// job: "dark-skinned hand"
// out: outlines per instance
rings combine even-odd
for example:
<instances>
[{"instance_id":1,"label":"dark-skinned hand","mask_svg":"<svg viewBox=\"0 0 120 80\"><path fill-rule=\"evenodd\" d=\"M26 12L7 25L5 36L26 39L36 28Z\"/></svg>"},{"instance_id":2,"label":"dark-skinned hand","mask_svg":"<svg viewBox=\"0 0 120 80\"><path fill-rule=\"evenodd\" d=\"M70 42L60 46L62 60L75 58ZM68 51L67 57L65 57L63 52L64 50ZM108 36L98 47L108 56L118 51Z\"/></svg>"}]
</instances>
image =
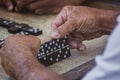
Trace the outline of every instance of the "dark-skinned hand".
<instances>
[{"instance_id":1,"label":"dark-skinned hand","mask_svg":"<svg viewBox=\"0 0 120 80\"><path fill-rule=\"evenodd\" d=\"M0 4L4 4L9 11L15 10L15 11L19 12L25 9L25 8L30 9L28 10L37 14L43 14L58 13L64 6L69 5L80 5L80 3L81 3L86 0L51 0L53 1L49 0L0 0Z\"/></svg>"},{"instance_id":2,"label":"dark-skinned hand","mask_svg":"<svg viewBox=\"0 0 120 80\"><path fill-rule=\"evenodd\" d=\"M80 3L81 3L86 0L39 0L37 1L32 3L28 5L28 9L33 12L37 14L48 14L53 13L51 14L55 13L58 13L64 6L69 5L80 5Z\"/></svg>"}]
</instances>

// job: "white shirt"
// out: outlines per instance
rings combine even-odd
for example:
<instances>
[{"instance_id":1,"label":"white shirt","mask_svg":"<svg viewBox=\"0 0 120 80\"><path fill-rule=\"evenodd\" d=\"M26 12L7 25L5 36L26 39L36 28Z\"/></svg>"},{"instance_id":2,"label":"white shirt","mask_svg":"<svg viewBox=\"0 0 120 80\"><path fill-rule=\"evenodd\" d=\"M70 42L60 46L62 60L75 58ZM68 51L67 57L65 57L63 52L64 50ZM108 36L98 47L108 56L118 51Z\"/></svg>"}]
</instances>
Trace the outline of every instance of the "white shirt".
<instances>
[{"instance_id":1,"label":"white shirt","mask_svg":"<svg viewBox=\"0 0 120 80\"><path fill-rule=\"evenodd\" d=\"M103 55L98 55L95 59L96 63L96 67L95 67L81 80L120 80L120 15L117 19L118 24L117 25L115 29L112 33L108 40L108 43L107 43L105 51L104 50Z\"/></svg>"}]
</instances>

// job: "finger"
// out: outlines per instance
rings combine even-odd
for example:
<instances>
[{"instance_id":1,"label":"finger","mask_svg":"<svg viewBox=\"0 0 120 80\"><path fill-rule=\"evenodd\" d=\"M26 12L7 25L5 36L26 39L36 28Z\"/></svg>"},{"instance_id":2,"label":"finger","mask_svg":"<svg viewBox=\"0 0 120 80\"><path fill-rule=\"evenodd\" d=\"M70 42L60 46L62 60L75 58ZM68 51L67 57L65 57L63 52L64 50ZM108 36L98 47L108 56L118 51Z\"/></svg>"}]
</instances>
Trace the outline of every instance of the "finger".
<instances>
[{"instance_id":1,"label":"finger","mask_svg":"<svg viewBox=\"0 0 120 80\"><path fill-rule=\"evenodd\" d=\"M70 48L73 49L77 49L77 43L74 41L70 40L69 43Z\"/></svg>"},{"instance_id":2,"label":"finger","mask_svg":"<svg viewBox=\"0 0 120 80\"><path fill-rule=\"evenodd\" d=\"M81 40L77 38L73 38L72 40L71 38L69 42L70 48L75 49L82 51L86 50L86 46L84 44L83 45Z\"/></svg>"},{"instance_id":3,"label":"finger","mask_svg":"<svg viewBox=\"0 0 120 80\"><path fill-rule=\"evenodd\" d=\"M51 33L51 37L54 38L60 38L65 36L68 35L75 30L76 23L75 25L74 22L75 21L68 21L66 22L62 25L60 26Z\"/></svg>"},{"instance_id":4,"label":"finger","mask_svg":"<svg viewBox=\"0 0 120 80\"><path fill-rule=\"evenodd\" d=\"M31 11L33 11L46 5L48 5L45 0L40 0L42 1L39 1L32 3L26 7Z\"/></svg>"},{"instance_id":5,"label":"finger","mask_svg":"<svg viewBox=\"0 0 120 80\"><path fill-rule=\"evenodd\" d=\"M6 6L9 11L12 11L14 7L12 1L10 0L3 0L4 5Z\"/></svg>"},{"instance_id":6,"label":"finger","mask_svg":"<svg viewBox=\"0 0 120 80\"><path fill-rule=\"evenodd\" d=\"M86 46L84 44L76 42L77 41L71 41L70 40L69 45L71 49L76 49L80 51L82 51L86 50Z\"/></svg>"},{"instance_id":7,"label":"finger","mask_svg":"<svg viewBox=\"0 0 120 80\"><path fill-rule=\"evenodd\" d=\"M50 8L46 7L45 8L43 7L41 8L39 8L35 10L35 14L41 15L48 14L54 14L59 12L61 8L57 7L58 8L52 7L48 7Z\"/></svg>"},{"instance_id":8,"label":"finger","mask_svg":"<svg viewBox=\"0 0 120 80\"><path fill-rule=\"evenodd\" d=\"M45 8L40 8L42 9L38 9L34 11L34 13L40 15L44 15L48 13L49 11Z\"/></svg>"},{"instance_id":9,"label":"finger","mask_svg":"<svg viewBox=\"0 0 120 80\"><path fill-rule=\"evenodd\" d=\"M63 9L58 15L52 23L51 27L52 31L53 31L58 28L58 27L62 25L67 21L67 15L68 17L67 13L68 15L67 11L68 13L67 9Z\"/></svg>"},{"instance_id":10,"label":"finger","mask_svg":"<svg viewBox=\"0 0 120 80\"><path fill-rule=\"evenodd\" d=\"M34 1L35 0L17 0L17 3L15 9L17 11L21 11L22 7L23 8L28 4Z\"/></svg>"}]
</instances>

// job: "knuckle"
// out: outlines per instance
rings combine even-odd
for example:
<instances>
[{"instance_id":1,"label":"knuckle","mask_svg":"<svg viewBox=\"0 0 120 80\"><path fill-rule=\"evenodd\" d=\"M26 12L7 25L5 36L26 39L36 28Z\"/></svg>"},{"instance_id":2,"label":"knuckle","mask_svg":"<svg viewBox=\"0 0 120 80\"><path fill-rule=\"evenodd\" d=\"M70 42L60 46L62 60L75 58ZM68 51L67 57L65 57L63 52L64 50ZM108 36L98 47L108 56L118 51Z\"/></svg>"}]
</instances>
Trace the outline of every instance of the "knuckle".
<instances>
[{"instance_id":1,"label":"knuckle","mask_svg":"<svg viewBox=\"0 0 120 80\"><path fill-rule=\"evenodd\" d=\"M35 36L30 35L30 36L27 37L31 37L29 38L33 40L33 42L41 43L40 39Z\"/></svg>"}]
</instances>

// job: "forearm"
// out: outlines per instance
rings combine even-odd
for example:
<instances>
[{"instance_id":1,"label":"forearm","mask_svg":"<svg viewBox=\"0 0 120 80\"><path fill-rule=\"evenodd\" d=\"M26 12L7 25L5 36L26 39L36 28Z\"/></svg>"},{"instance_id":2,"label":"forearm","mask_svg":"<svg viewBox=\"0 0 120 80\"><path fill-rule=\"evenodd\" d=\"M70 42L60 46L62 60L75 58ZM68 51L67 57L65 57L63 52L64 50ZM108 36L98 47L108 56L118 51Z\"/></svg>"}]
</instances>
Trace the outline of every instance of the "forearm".
<instances>
[{"instance_id":1,"label":"forearm","mask_svg":"<svg viewBox=\"0 0 120 80\"><path fill-rule=\"evenodd\" d=\"M114 29L116 24L117 24L116 20L117 18L120 13L120 11L106 10L102 10L100 13L100 26L103 32L108 33L109 33Z\"/></svg>"}]
</instances>

